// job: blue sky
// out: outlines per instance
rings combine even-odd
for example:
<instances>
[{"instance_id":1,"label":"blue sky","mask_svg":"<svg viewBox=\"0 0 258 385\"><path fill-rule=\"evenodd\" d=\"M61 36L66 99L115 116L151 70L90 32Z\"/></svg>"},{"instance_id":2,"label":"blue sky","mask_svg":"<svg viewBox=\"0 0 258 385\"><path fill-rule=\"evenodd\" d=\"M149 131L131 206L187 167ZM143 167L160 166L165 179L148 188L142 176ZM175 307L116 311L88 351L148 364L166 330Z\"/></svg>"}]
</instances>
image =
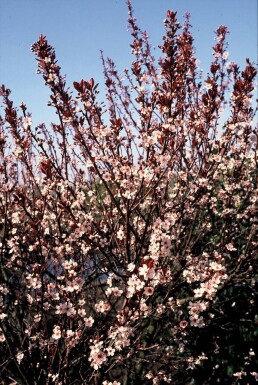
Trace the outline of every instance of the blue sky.
<instances>
[{"instance_id":1,"label":"blue sky","mask_svg":"<svg viewBox=\"0 0 258 385\"><path fill-rule=\"evenodd\" d=\"M104 49L104 54L112 58L120 69L128 68L132 59L130 52L130 36L127 30L127 9L124 0L0 0L0 84L4 83L12 92L13 99L17 106L22 100L26 103L29 111L32 112L33 123L37 124L56 120L54 113L47 105L49 93L41 77L35 73L36 67L36 62L30 48L41 33L47 36L50 44L54 45L59 63L62 68L62 73L67 75L67 83L71 85L75 81L92 77L100 84L104 84L100 56L100 49ZM253 61L257 61L257 0L132 0L136 18L142 29L146 29L151 39L152 44L157 47L161 42L163 31L163 20L168 9L177 10L179 21L183 21L182 15L187 11L191 13L191 21L197 54L201 66L206 73L212 57L211 47L214 43L214 30L221 24L227 25L230 31L229 40L229 59L236 62L243 68L247 56ZM158 47L156 53L157 57L159 53Z\"/></svg>"}]
</instances>

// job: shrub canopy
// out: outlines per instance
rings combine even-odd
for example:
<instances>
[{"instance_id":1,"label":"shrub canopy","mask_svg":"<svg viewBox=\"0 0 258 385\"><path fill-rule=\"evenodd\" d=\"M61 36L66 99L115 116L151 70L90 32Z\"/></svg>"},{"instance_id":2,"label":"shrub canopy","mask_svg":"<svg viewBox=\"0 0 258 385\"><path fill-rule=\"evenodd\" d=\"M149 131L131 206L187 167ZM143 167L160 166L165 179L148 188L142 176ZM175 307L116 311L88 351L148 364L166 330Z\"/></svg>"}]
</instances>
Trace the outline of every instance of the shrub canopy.
<instances>
[{"instance_id":1,"label":"shrub canopy","mask_svg":"<svg viewBox=\"0 0 258 385\"><path fill-rule=\"evenodd\" d=\"M217 29L212 62L206 78L202 78L194 52L189 14L181 27L175 11L167 11L160 59L156 63L147 35L137 25L130 2L128 4L133 60L130 68L120 76L112 60L102 57L107 98L101 104L98 99L98 86L93 79L74 82L74 90L70 91L58 65L54 49L43 35L31 48L38 61L38 70L50 92L49 106L54 107L59 119L59 124L33 126L31 116L24 103L15 109L8 88L1 86L3 106L0 122L0 307L0 374L4 384L150 384L186 384L245 383L257 380L255 351L258 341L257 295L258 199L257 175L258 171L257 127L253 122L256 110L252 102L256 69L248 59L242 72L228 57L225 25ZM229 116L222 122L223 109Z\"/></svg>"}]
</instances>

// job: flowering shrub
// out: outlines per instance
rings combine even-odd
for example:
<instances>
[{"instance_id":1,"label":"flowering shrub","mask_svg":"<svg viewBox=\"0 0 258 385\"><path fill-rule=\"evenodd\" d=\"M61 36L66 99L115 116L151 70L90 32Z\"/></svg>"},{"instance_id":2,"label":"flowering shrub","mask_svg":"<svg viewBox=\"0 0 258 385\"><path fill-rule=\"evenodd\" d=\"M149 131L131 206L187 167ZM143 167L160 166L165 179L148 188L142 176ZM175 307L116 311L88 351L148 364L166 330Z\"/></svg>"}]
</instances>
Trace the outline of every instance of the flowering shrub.
<instances>
[{"instance_id":1,"label":"flowering shrub","mask_svg":"<svg viewBox=\"0 0 258 385\"><path fill-rule=\"evenodd\" d=\"M1 85L4 108L0 123L0 200L1 240L0 325L1 378L4 384L162 384L167 383L186 384L187 378L198 384L251 382L258 378L255 368L258 325L257 312L257 279L258 169L257 128L253 122L255 111L252 102L256 69L248 59L242 73L236 64L228 61L225 25L218 28L209 75L202 79L194 51L188 14L182 27L177 20L175 12L167 11L161 57L156 65L147 34L139 29L128 1L133 60L131 67L120 76L112 60L102 57L106 89L106 102L101 104L98 99L98 86L93 79L74 82L74 93L68 90L54 51L44 35L31 47L38 60L38 70L50 91L49 106L55 108L60 124L33 126L32 119L23 102L17 110L10 98L10 90ZM224 108L229 112L223 124L221 117ZM234 336L244 343L243 351L234 340Z\"/></svg>"}]
</instances>

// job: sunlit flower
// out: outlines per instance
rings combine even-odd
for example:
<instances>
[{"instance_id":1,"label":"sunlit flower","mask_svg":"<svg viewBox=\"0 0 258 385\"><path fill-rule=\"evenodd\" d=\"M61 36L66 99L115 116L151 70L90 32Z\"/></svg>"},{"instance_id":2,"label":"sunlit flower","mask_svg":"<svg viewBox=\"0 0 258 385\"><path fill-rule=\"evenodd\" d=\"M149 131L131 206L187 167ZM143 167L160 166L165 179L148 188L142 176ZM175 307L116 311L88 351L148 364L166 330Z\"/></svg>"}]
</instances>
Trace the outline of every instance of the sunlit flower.
<instances>
[{"instance_id":1,"label":"sunlit flower","mask_svg":"<svg viewBox=\"0 0 258 385\"><path fill-rule=\"evenodd\" d=\"M56 325L53 329L52 339L53 338L55 340L57 340L61 338L61 331L60 326Z\"/></svg>"},{"instance_id":2,"label":"sunlit flower","mask_svg":"<svg viewBox=\"0 0 258 385\"><path fill-rule=\"evenodd\" d=\"M85 326L89 327L93 327L92 326L94 322L94 319L90 316L90 317L84 319L85 323Z\"/></svg>"}]
</instances>

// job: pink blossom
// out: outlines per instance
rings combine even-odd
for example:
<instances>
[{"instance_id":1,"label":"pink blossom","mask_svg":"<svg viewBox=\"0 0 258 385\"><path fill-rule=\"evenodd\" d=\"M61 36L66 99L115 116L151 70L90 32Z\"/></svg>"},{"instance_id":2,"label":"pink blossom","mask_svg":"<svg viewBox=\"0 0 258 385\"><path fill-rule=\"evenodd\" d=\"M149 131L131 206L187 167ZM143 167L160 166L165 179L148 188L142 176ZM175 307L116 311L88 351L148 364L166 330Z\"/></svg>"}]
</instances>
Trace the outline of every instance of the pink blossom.
<instances>
[{"instance_id":1,"label":"pink blossom","mask_svg":"<svg viewBox=\"0 0 258 385\"><path fill-rule=\"evenodd\" d=\"M93 327L92 326L94 322L94 319L90 316L90 317L84 319L85 323L85 326L89 327Z\"/></svg>"},{"instance_id":2,"label":"pink blossom","mask_svg":"<svg viewBox=\"0 0 258 385\"><path fill-rule=\"evenodd\" d=\"M61 335L61 331L60 326L56 325L55 327L54 325L52 337L55 341L56 340L60 339L62 334Z\"/></svg>"},{"instance_id":3,"label":"pink blossom","mask_svg":"<svg viewBox=\"0 0 258 385\"><path fill-rule=\"evenodd\" d=\"M95 308L97 312L103 313L109 310L110 310L110 305L106 302L105 302L102 300L100 301L96 304L95 303Z\"/></svg>"},{"instance_id":4,"label":"pink blossom","mask_svg":"<svg viewBox=\"0 0 258 385\"><path fill-rule=\"evenodd\" d=\"M232 245L234 244L230 243L226 245L227 250L232 251L238 250Z\"/></svg>"},{"instance_id":5,"label":"pink blossom","mask_svg":"<svg viewBox=\"0 0 258 385\"><path fill-rule=\"evenodd\" d=\"M144 290L144 294L147 296L151 296L152 295L154 291L153 287L145 287Z\"/></svg>"}]
</instances>

